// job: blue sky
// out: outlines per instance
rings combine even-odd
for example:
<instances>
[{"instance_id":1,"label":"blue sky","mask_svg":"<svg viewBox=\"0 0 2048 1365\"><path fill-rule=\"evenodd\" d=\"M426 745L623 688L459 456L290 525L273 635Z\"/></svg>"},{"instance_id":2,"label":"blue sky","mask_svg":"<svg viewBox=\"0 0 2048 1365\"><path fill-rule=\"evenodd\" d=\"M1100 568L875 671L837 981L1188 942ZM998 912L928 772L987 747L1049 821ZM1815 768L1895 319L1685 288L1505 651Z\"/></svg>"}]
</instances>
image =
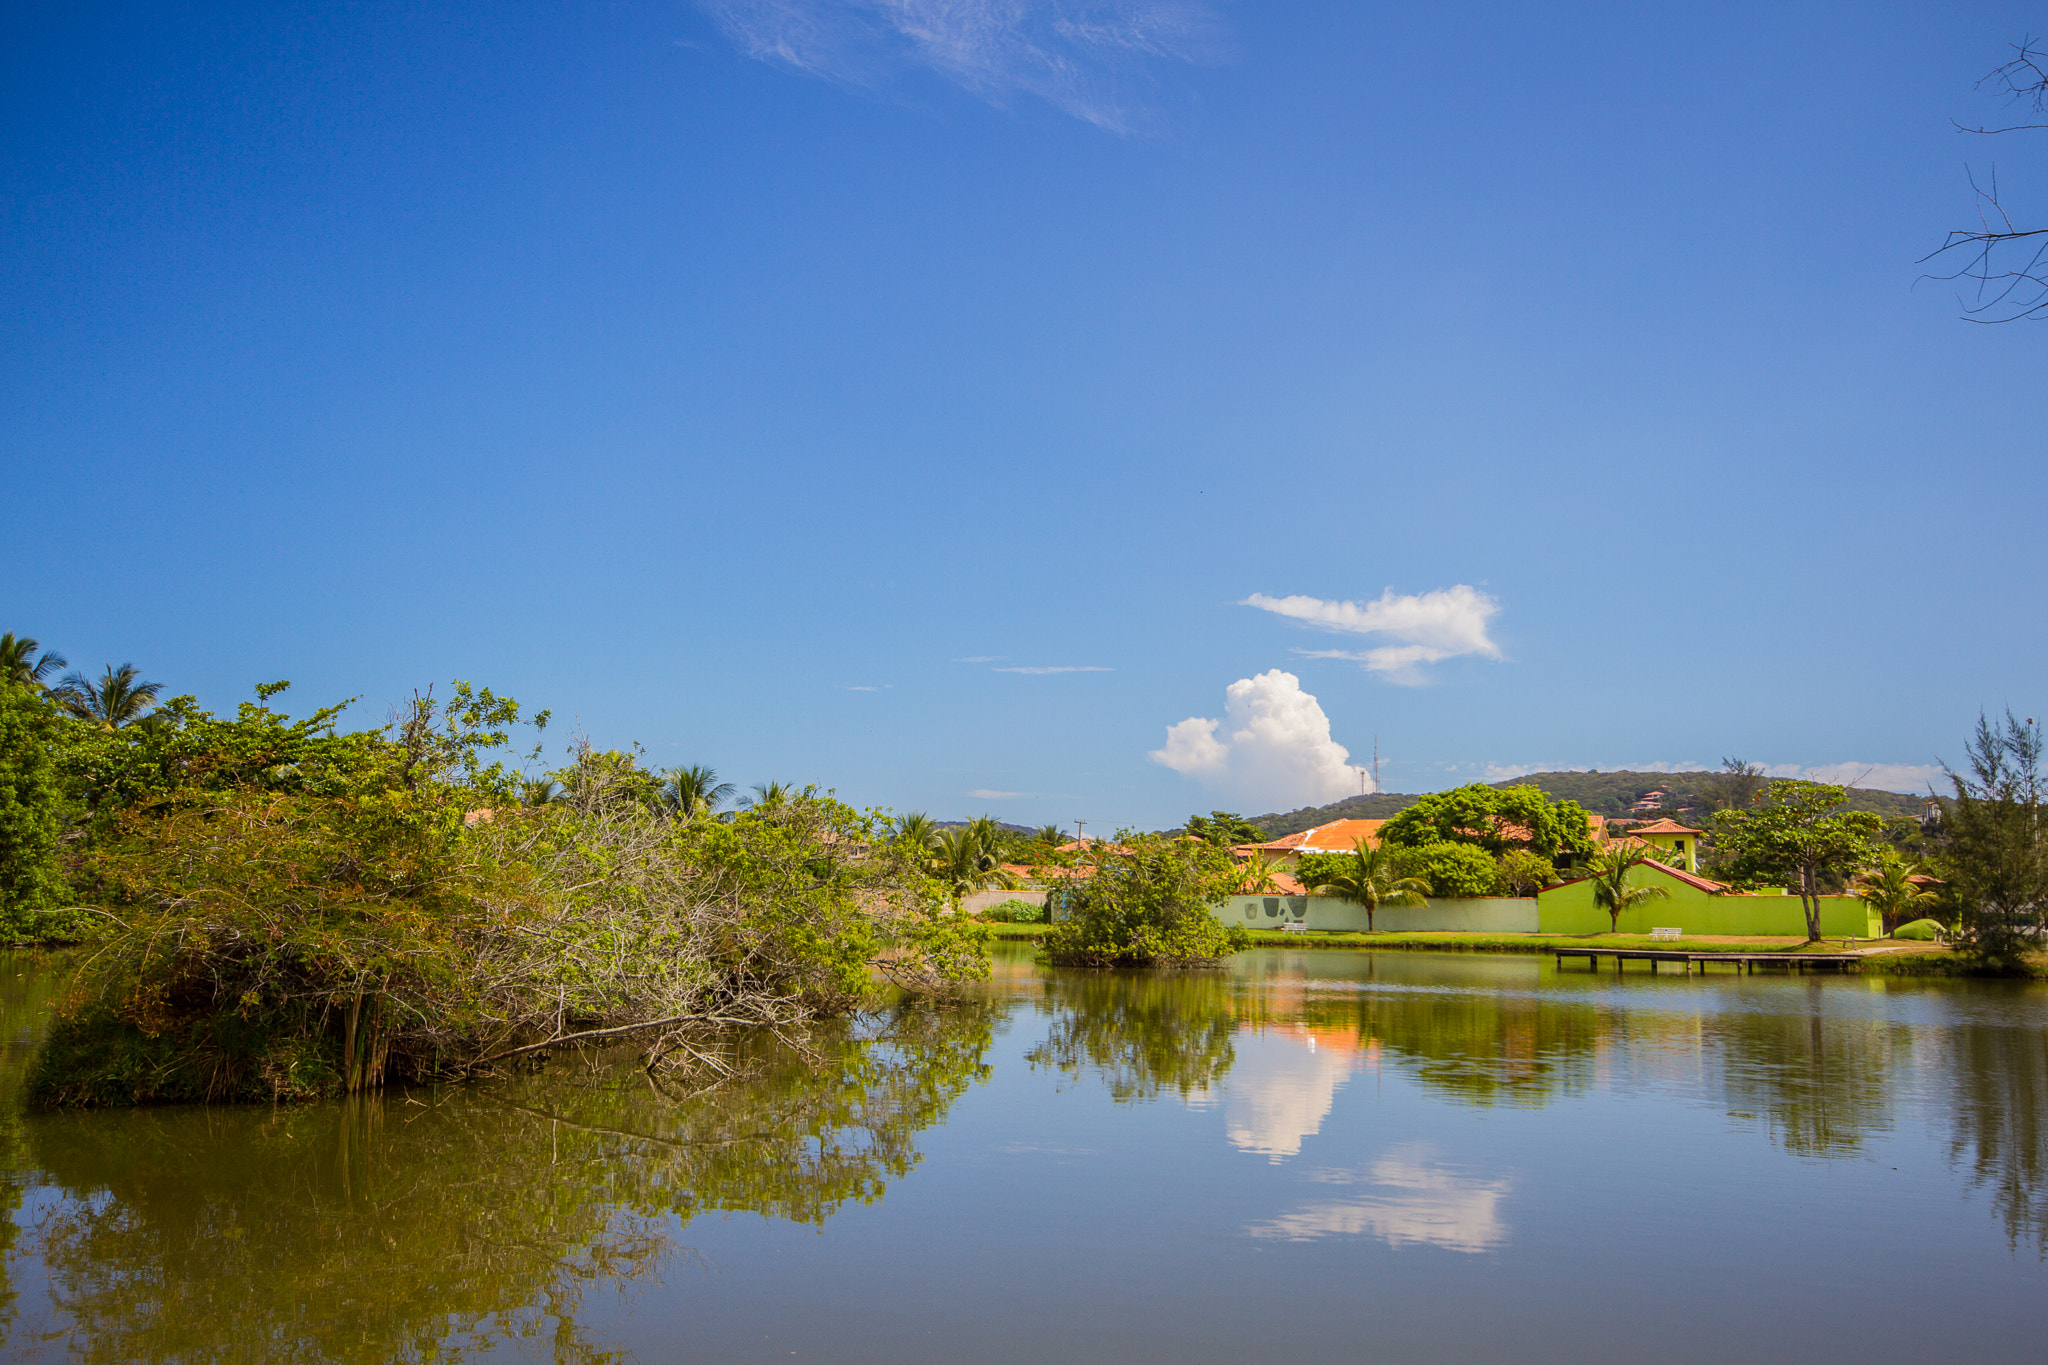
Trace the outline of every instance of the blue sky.
<instances>
[{"instance_id":1,"label":"blue sky","mask_svg":"<svg viewBox=\"0 0 2048 1365\"><path fill-rule=\"evenodd\" d=\"M1973 214L1966 168L1996 168L2013 204L2048 221L2048 141L1966 139L1949 125L2003 112L1972 84L2043 22L2037 6L1979 5L1446 6L726 0L719 4L19 7L6 21L0 445L13 530L0 554L0 625L230 708L257 681L290 677L299 707L354 695L370 720L417 685L483 682L661 764L708 761L733 780L819 782L860 803L1025 821L1160 826L1217 805L1255 812L1329 799L1379 742L1388 790L1423 790L1531 768L1761 763L1914 784L1960 744L1979 707L2034 709L2044 671L2040 386L2048 323L1972 326L1914 261Z\"/></svg>"}]
</instances>

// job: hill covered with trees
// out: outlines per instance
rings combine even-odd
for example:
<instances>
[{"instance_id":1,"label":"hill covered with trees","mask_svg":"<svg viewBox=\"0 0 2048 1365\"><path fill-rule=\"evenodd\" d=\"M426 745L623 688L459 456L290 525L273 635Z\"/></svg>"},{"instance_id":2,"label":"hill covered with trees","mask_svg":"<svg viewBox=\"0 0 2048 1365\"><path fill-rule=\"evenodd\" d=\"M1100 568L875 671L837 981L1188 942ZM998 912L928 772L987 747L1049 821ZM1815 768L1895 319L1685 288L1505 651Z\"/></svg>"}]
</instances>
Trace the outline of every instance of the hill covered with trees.
<instances>
[{"instance_id":1,"label":"hill covered with trees","mask_svg":"<svg viewBox=\"0 0 2048 1365\"><path fill-rule=\"evenodd\" d=\"M1712 810L1727 802L1737 775L1713 771L1669 773L1626 771L1534 773L1493 784L1496 788L1530 784L1556 799L1575 800L1590 813L1608 816L1653 819L1665 816L1681 820L1704 820ZM1414 794L1378 793L1346 798L1327 805L1250 817L1252 822L1274 839L1341 819L1389 819L1420 799ZM1854 788L1848 790L1848 809L1870 811L1890 819L1920 816L1923 808L1923 797L1881 790ZM1663 793L1652 806L1636 812L1633 807L1658 791Z\"/></svg>"}]
</instances>

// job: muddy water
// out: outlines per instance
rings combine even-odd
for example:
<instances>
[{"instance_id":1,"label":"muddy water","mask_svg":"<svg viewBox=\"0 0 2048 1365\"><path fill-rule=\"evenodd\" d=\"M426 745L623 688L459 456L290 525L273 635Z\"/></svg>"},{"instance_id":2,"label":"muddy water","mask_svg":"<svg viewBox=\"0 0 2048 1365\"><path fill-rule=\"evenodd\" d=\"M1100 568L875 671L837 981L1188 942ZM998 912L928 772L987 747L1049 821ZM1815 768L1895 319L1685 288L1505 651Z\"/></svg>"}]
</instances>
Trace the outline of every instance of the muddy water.
<instances>
[{"instance_id":1,"label":"muddy water","mask_svg":"<svg viewBox=\"0 0 2048 1365\"><path fill-rule=\"evenodd\" d=\"M0 1166L6 1171L5 1351L16 1358L113 1360L546 1359L929 1361L1566 1361L2038 1359L2037 1309L2048 1286L2048 989L2006 983L1595 975L1531 958L1320 952L1247 953L1223 972L1172 976L1053 973L1012 949L983 997L961 1008L892 1012L813 1039L815 1062L757 1047L749 1083L695 1095L662 1090L629 1069L567 1064L504 1083L310 1107L23 1115L12 1094L59 977L53 965L18 956L0 966Z\"/></svg>"}]
</instances>

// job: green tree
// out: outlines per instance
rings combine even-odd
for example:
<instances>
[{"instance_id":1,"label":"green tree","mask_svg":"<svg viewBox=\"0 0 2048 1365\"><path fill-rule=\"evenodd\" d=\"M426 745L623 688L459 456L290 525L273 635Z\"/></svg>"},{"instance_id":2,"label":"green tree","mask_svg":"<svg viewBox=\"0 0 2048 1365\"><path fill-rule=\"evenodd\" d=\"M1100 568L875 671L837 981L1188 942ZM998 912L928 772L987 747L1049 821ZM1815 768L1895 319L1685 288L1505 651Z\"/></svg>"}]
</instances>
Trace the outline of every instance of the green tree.
<instances>
[{"instance_id":1,"label":"green tree","mask_svg":"<svg viewBox=\"0 0 2048 1365\"><path fill-rule=\"evenodd\" d=\"M1632 873L1637 866L1657 861L1657 850L1639 841L1619 841L1593 855L1588 863L1595 903L1610 913L1610 932L1618 932L1618 919L1620 914L1653 899L1669 899L1669 890L1660 884L1632 882Z\"/></svg>"},{"instance_id":2,"label":"green tree","mask_svg":"<svg viewBox=\"0 0 2048 1365\"><path fill-rule=\"evenodd\" d=\"M1770 782L1764 802L1747 808L1723 810L1715 816L1717 846L1739 879L1771 878L1797 881L1810 943L1821 939L1819 920L1823 877L1840 876L1871 861L1883 826L1882 818L1871 812L1842 810L1847 796L1844 787L1806 781L1782 780Z\"/></svg>"},{"instance_id":3,"label":"green tree","mask_svg":"<svg viewBox=\"0 0 2048 1365\"><path fill-rule=\"evenodd\" d=\"M61 654L46 650L39 652L39 642L31 637L17 637L10 632L0 635L0 682L9 681L28 686L36 690L45 690L44 681L49 674L64 667L67 661Z\"/></svg>"},{"instance_id":4,"label":"green tree","mask_svg":"<svg viewBox=\"0 0 2048 1365\"><path fill-rule=\"evenodd\" d=\"M1420 845L1393 848L1394 863L1403 876L1416 878L1427 884L1430 894L1439 898L1458 899L1478 898L1493 895L1499 889L1498 868L1494 859L1485 849L1473 843L1450 841L1435 841Z\"/></svg>"},{"instance_id":5,"label":"green tree","mask_svg":"<svg viewBox=\"0 0 2048 1365\"><path fill-rule=\"evenodd\" d=\"M1935 894L1924 890L1910 879L1920 871L1920 864L1907 862L1893 855L1884 856L1862 876L1857 892L1860 899L1878 911L1887 935L1937 904L1940 898Z\"/></svg>"},{"instance_id":6,"label":"green tree","mask_svg":"<svg viewBox=\"0 0 2048 1365\"><path fill-rule=\"evenodd\" d=\"M1210 816L1190 815L1185 828L1186 834L1220 847L1267 842L1268 836L1264 831L1236 812L1212 811Z\"/></svg>"},{"instance_id":7,"label":"green tree","mask_svg":"<svg viewBox=\"0 0 2048 1365\"><path fill-rule=\"evenodd\" d=\"M110 731L129 725L144 718L156 705L163 684L142 680L134 665L125 663L117 669L108 664L100 678L92 679L79 672L68 673L53 693L62 709L69 715Z\"/></svg>"},{"instance_id":8,"label":"green tree","mask_svg":"<svg viewBox=\"0 0 2048 1365\"><path fill-rule=\"evenodd\" d=\"M1065 879L1047 895L1054 926L1041 942L1051 962L1088 967L1209 965L1251 943L1242 926L1221 924L1213 909L1236 890L1242 872L1226 851L1202 842L1120 832L1113 842L1091 847L1086 876Z\"/></svg>"},{"instance_id":9,"label":"green tree","mask_svg":"<svg viewBox=\"0 0 2048 1365\"><path fill-rule=\"evenodd\" d=\"M1449 791L1426 795L1388 821L1379 832L1382 842L1401 847L1418 848L1435 843L1468 843L1496 855L1518 846L1549 858L1591 852L1593 845L1588 816L1575 800L1554 802L1539 788L1529 785L1496 788L1483 784L1472 784Z\"/></svg>"},{"instance_id":10,"label":"green tree","mask_svg":"<svg viewBox=\"0 0 2048 1365\"><path fill-rule=\"evenodd\" d=\"M1992 966L2015 966L2040 933L2048 903L2048 842L2042 838L2042 743L2039 726L2018 721L2008 712L2002 725L1994 726L1982 715L1967 748L1968 772L1949 772L1955 795L1942 801L1941 863L1949 893L1960 909L1959 942L1968 953Z\"/></svg>"},{"instance_id":11,"label":"green tree","mask_svg":"<svg viewBox=\"0 0 2048 1365\"><path fill-rule=\"evenodd\" d=\"M54 758L60 724L50 704L25 683L0 679L0 941L21 942L50 937L49 926L39 921L39 915L60 905L65 889L57 857L62 828L62 794Z\"/></svg>"},{"instance_id":12,"label":"green tree","mask_svg":"<svg viewBox=\"0 0 2048 1365\"><path fill-rule=\"evenodd\" d=\"M1537 895L1543 888L1556 882L1557 877L1553 864L1538 854L1526 849L1511 849L1500 854L1496 861L1498 879L1503 889L1512 895L1525 897Z\"/></svg>"},{"instance_id":13,"label":"green tree","mask_svg":"<svg viewBox=\"0 0 2048 1365\"><path fill-rule=\"evenodd\" d=\"M712 767L700 764L673 768L664 777L662 785L663 800L669 809L683 819L692 819L702 815L712 815L733 798L737 790L733 783L720 781Z\"/></svg>"},{"instance_id":14,"label":"green tree","mask_svg":"<svg viewBox=\"0 0 2048 1365\"><path fill-rule=\"evenodd\" d=\"M1429 885L1419 878L1401 876L1395 869L1393 852L1360 839L1349 854L1323 855L1335 859L1336 866L1319 866L1301 876L1308 890L1361 906L1368 915L1368 932L1374 932L1374 918L1381 905L1404 906L1424 904Z\"/></svg>"}]
</instances>

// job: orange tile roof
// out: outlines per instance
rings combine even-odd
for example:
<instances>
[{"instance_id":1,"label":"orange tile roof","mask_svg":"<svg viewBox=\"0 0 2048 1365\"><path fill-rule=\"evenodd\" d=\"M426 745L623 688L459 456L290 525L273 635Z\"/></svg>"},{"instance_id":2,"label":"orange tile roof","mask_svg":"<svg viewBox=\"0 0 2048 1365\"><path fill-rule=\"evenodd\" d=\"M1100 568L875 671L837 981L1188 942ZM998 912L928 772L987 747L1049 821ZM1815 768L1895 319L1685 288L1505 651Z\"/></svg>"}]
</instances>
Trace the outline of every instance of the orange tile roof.
<instances>
[{"instance_id":1,"label":"orange tile roof","mask_svg":"<svg viewBox=\"0 0 2048 1365\"><path fill-rule=\"evenodd\" d=\"M1646 825L1637 826L1630 832L1635 835L1654 834L1674 834L1701 835L1703 831L1681 825L1667 817Z\"/></svg>"},{"instance_id":2,"label":"orange tile roof","mask_svg":"<svg viewBox=\"0 0 2048 1365\"><path fill-rule=\"evenodd\" d=\"M1388 821L1382 819L1344 819L1318 826L1262 844L1240 846L1234 850L1248 854L1253 851L1280 852L1351 852L1360 838L1366 840L1369 846L1377 846L1379 829Z\"/></svg>"}]
</instances>

